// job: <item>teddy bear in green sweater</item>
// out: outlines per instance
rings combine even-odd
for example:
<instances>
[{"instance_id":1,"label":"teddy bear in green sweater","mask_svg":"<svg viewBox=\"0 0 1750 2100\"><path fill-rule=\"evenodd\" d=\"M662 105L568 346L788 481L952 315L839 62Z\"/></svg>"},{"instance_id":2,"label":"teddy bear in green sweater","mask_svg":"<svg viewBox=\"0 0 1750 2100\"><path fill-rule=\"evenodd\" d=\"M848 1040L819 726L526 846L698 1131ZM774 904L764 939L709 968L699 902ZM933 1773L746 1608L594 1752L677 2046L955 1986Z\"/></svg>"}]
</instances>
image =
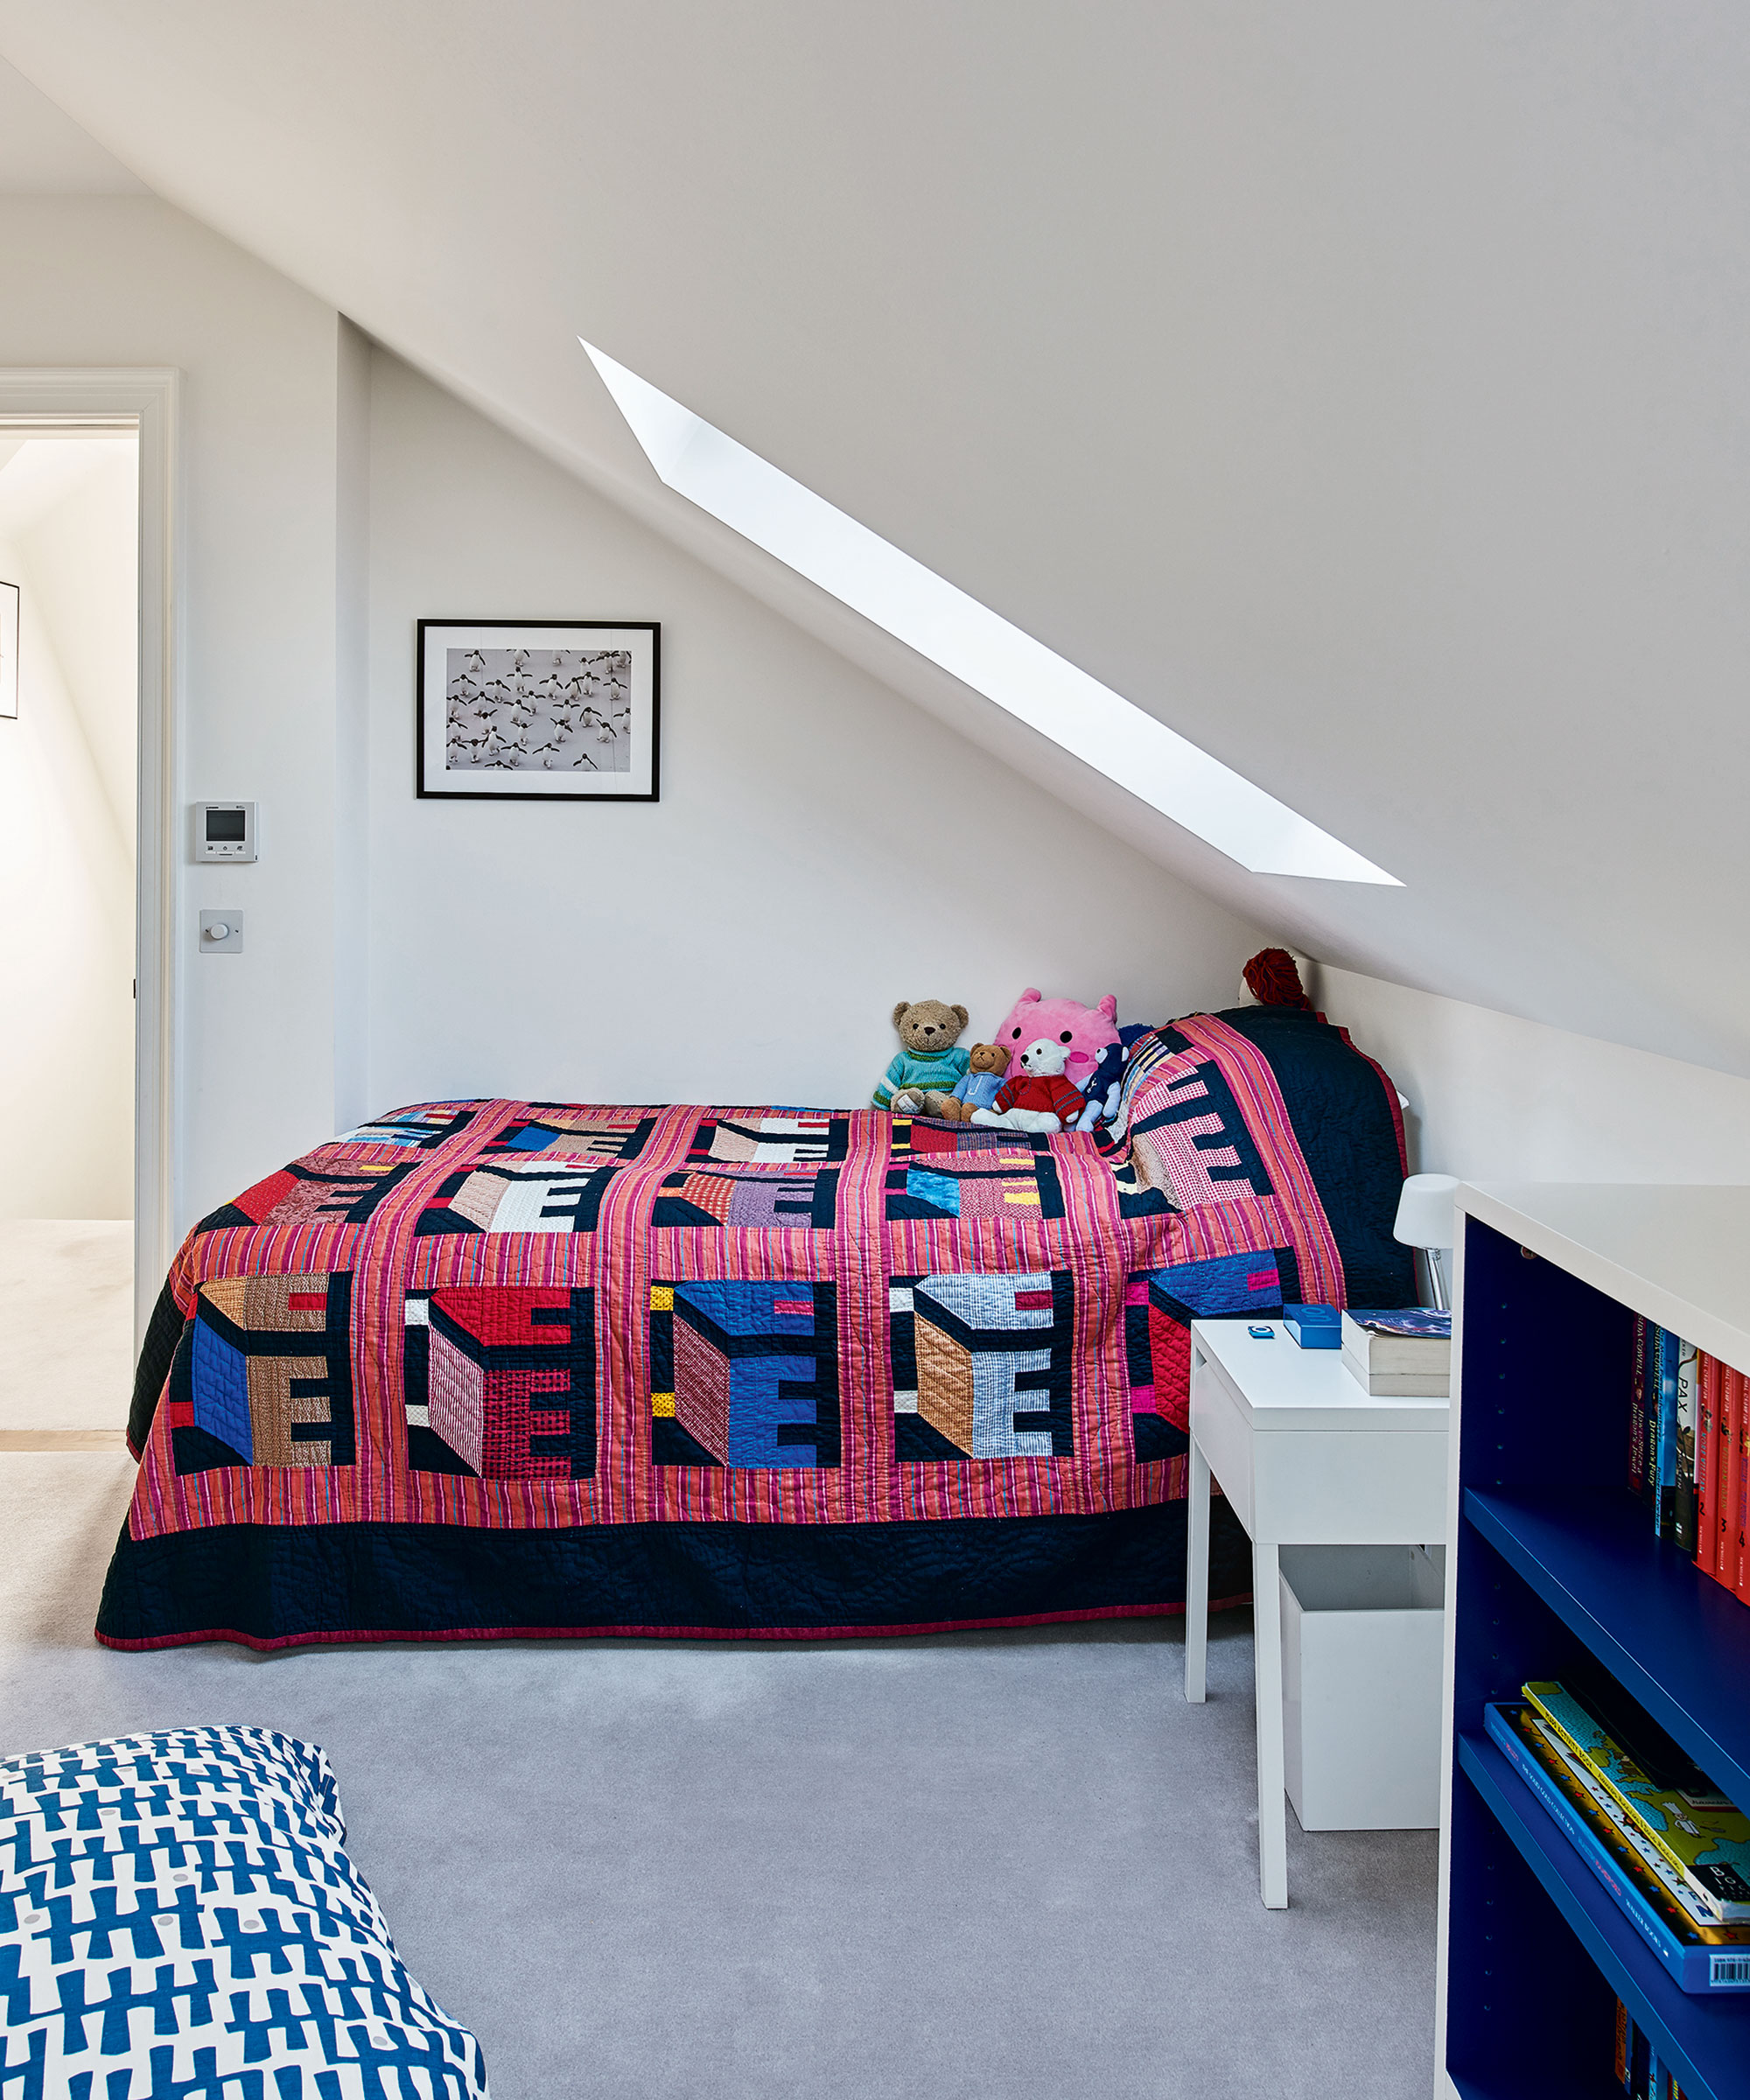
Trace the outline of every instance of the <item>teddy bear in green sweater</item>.
<instances>
[{"instance_id":1,"label":"teddy bear in green sweater","mask_svg":"<svg viewBox=\"0 0 1750 2100\"><path fill-rule=\"evenodd\" d=\"M968 1052L955 1046L970 1019L967 1008L932 1000L898 1003L892 1016L902 1046L874 1090L872 1106L908 1114L919 1111L925 1091L950 1091L969 1068Z\"/></svg>"}]
</instances>

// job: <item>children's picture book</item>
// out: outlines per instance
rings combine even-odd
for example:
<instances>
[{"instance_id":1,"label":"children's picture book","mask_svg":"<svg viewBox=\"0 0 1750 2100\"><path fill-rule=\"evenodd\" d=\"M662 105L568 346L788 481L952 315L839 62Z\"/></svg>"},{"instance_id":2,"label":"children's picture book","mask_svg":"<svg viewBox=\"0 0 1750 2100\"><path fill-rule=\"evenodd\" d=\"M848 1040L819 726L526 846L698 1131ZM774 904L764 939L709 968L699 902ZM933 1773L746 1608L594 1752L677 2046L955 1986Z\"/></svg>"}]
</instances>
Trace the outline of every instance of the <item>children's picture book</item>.
<instances>
[{"instance_id":1,"label":"children's picture book","mask_svg":"<svg viewBox=\"0 0 1750 2100\"><path fill-rule=\"evenodd\" d=\"M1522 1694L1720 1923L1750 1923L1750 1821L1648 1718L1623 1705L1606 1714L1593 1694L1584 1697L1558 1681L1524 1684Z\"/></svg>"},{"instance_id":2,"label":"children's picture book","mask_svg":"<svg viewBox=\"0 0 1750 2100\"><path fill-rule=\"evenodd\" d=\"M1716 1921L1536 1712L1527 1704L1507 1703L1485 1707L1485 1728L1681 1990L1691 1994L1724 1991L1750 1991L1750 1925L1724 1925Z\"/></svg>"}]
</instances>

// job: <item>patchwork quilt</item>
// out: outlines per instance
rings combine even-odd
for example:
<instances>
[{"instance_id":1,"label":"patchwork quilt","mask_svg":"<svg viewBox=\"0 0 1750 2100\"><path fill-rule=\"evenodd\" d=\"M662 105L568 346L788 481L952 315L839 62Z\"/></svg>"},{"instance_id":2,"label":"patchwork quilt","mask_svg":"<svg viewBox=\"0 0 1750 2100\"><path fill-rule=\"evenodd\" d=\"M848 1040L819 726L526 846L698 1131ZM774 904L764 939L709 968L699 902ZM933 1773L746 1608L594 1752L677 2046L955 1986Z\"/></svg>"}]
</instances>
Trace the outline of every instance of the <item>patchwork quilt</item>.
<instances>
[{"instance_id":1,"label":"patchwork quilt","mask_svg":"<svg viewBox=\"0 0 1750 2100\"><path fill-rule=\"evenodd\" d=\"M457 1100L405 1108L315 1149L201 1221L177 1256L144 1350L129 1436L141 1469L98 1619L100 1638L123 1648L224 1636L265 1647L314 1640L629 1633L817 1635L1172 1609L1182 1602L1189 1322L1195 1317L1267 1315L1287 1299L1396 1304L1414 1298L1408 1255L1389 1232L1404 1165L1395 1089L1342 1034L1310 1014L1263 1008L1186 1018L1132 1053L1116 1135L1031 1136L861 1111Z\"/></svg>"}]
</instances>

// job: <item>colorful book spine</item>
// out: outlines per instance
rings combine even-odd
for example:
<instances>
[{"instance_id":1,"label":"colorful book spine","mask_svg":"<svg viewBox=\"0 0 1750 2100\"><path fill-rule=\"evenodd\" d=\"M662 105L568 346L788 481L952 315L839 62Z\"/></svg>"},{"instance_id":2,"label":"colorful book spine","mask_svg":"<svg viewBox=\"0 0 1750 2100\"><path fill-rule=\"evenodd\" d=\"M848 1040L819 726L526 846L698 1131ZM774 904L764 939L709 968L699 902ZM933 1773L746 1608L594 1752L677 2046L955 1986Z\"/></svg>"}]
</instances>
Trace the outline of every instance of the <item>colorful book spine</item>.
<instances>
[{"instance_id":1,"label":"colorful book spine","mask_svg":"<svg viewBox=\"0 0 1750 2100\"><path fill-rule=\"evenodd\" d=\"M1746 1529L1750 1529L1750 1379L1740 1376L1737 1391L1737 1407L1732 1434L1734 1447L1732 1457L1736 1480L1734 1537L1732 1547L1732 1561L1730 1581L1740 1598L1750 1603L1750 1549L1746 1549Z\"/></svg>"},{"instance_id":2,"label":"colorful book spine","mask_svg":"<svg viewBox=\"0 0 1750 2100\"><path fill-rule=\"evenodd\" d=\"M1650 2048L1648 2036L1634 2020L1623 2001L1616 2000L1613 2062L1613 2070L1618 2084L1630 2100L1648 2100Z\"/></svg>"},{"instance_id":3,"label":"colorful book spine","mask_svg":"<svg viewBox=\"0 0 1750 2100\"><path fill-rule=\"evenodd\" d=\"M1699 1410L1699 1358L1694 1344L1678 1340L1676 1344L1676 1382L1673 1451L1673 1495L1671 1536L1679 1550L1693 1558L1698 1547L1698 1487L1696 1464Z\"/></svg>"},{"instance_id":4,"label":"colorful book spine","mask_svg":"<svg viewBox=\"0 0 1750 2100\"><path fill-rule=\"evenodd\" d=\"M1694 1476L1696 1507L1696 1557L1699 1566L1711 1575L1717 1575L1718 1564L1718 1533L1717 1503L1717 1423L1721 1365L1710 1354L1698 1352L1698 1396L1694 1451Z\"/></svg>"},{"instance_id":5,"label":"colorful book spine","mask_svg":"<svg viewBox=\"0 0 1750 2100\"><path fill-rule=\"evenodd\" d=\"M1626 2008L1620 2008L1626 2023L1625 2054L1620 2078L1622 2088L1634 2100L1686 2100L1684 2090L1660 2060L1649 2037L1628 2016Z\"/></svg>"},{"instance_id":6,"label":"colorful book spine","mask_svg":"<svg viewBox=\"0 0 1750 2100\"><path fill-rule=\"evenodd\" d=\"M1652 1413L1652 1472L1656 1536L1670 1539L1673 1535L1676 1509L1676 1462L1677 1337L1663 1328L1654 1328L1649 1342L1650 1371L1649 1408Z\"/></svg>"},{"instance_id":7,"label":"colorful book spine","mask_svg":"<svg viewBox=\"0 0 1750 2100\"><path fill-rule=\"evenodd\" d=\"M1718 1397L1714 1404L1714 1559L1707 1572L1729 1588L1738 1563L1738 1544L1733 1536L1733 1522L1738 1520L1738 1470L1733 1464L1733 1429L1745 1379L1726 1362L1718 1368Z\"/></svg>"},{"instance_id":8,"label":"colorful book spine","mask_svg":"<svg viewBox=\"0 0 1750 2100\"><path fill-rule=\"evenodd\" d=\"M1693 1767L1655 1779L1613 1739L1592 1713L1559 1682L1528 1682L1522 1689L1525 1698L1711 1914L1722 1923L1750 1923L1750 1820Z\"/></svg>"},{"instance_id":9,"label":"colorful book spine","mask_svg":"<svg viewBox=\"0 0 1750 2100\"><path fill-rule=\"evenodd\" d=\"M1629 1421L1628 1480L1631 1492L1644 1497L1647 1488L1647 1391L1648 1323L1643 1317L1635 1316L1633 1331Z\"/></svg>"}]
</instances>

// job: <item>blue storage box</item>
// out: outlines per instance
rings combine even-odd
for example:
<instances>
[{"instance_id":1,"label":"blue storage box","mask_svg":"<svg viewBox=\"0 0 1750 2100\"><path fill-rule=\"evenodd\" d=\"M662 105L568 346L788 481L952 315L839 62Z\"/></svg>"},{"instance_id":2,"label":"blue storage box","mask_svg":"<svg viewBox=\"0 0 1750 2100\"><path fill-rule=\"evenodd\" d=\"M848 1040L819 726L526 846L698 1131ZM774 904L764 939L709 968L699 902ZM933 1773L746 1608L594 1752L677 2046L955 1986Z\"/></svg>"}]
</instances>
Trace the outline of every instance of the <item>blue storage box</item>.
<instances>
[{"instance_id":1,"label":"blue storage box","mask_svg":"<svg viewBox=\"0 0 1750 2100\"><path fill-rule=\"evenodd\" d=\"M1284 1305L1282 1318L1288 1333L1302 1348L1340 1350L1341 1344L1341 1315L1338 1308L1323 1305Z\"/></svg>"}]
</instances>

